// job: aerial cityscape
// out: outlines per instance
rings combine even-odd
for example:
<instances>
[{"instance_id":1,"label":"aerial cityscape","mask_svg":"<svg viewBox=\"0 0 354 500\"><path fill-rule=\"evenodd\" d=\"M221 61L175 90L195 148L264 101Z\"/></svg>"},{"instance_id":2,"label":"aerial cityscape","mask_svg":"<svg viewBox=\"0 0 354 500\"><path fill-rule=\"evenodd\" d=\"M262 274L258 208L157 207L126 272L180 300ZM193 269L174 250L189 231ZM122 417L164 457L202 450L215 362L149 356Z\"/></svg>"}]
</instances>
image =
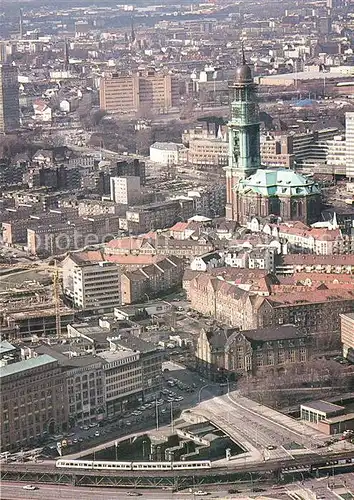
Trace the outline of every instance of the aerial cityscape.
<instances>
[{"instance_id":1,"label":"aerial cityscape","mask_svg":"<svg viewBox=\"0 0 354 500\"><path fill-rule=\"evenodd\" d=\"M52 499L83 500L139 497L155 500L195 499L354 500L354 0L133 0L128 4L117 0L1 0L0 13L0 500Z\"/></svg>"}]
</instances>

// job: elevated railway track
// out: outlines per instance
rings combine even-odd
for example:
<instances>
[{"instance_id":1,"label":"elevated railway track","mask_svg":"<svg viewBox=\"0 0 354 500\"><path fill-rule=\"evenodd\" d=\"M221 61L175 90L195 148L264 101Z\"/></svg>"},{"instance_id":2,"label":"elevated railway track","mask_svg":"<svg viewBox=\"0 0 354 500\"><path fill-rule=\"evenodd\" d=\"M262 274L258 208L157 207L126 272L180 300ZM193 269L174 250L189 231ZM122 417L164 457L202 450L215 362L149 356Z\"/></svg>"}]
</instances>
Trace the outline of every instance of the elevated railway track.
<instances>
[{"instance_id":1,"label":"elevated railway track","mask_svg":"<svg viewBox=\"0 0 354 500\"><path fill-rule=\"evenodd\" d=\"M228 484L238 482L256 481L265 482L269 481L274 482L282 480L290 481L308 474L333 474L337 471L344 472L354 472L354 451L349 452L332 453L327 456L320 456L315 453L294 459L271 460L260 463L242 463L236 459L225 462L225 466L215 467L199 470L141 470L137 471L129 470L104 470L57 468L54 462L2 464L0 476L2 481L22 481L28 483L38 483L63 484L79 486L114 487L137 487L158 488L167 486L177 490L210 484Z\"/></svg>"}]
</instances>

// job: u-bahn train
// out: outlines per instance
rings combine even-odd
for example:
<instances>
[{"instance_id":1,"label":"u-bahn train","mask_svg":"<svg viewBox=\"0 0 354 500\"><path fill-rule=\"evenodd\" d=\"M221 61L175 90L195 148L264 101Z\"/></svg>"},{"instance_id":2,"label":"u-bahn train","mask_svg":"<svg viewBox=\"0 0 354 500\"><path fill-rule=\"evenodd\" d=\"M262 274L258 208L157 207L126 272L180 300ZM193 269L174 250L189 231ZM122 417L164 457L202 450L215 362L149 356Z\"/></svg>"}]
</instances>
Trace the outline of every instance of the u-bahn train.
<instances>
[{"instance_id":1,"label":"u-bahn train","mask_svg":"<svg viewBox=\"0 0 354 500\"><path fill-rule=\"evenodd\" d=\"M332 469L337 470L350 466L354 466L354 458L345 458L341 459L337 459L324 461L316 464L308 465L290 465L281 469L281 473L285 475L289 474L304 473L312 473L317 471L320 472L325 472Z\"/></svg>"},{"instance_id":2,"label":"u-bahn train","mask_svg":"<svg viewBox=\"0 0 354 500\"><path fill-rule=\"evenodd\" d=\"M211 461L206 460L194 461L168 462L126 462L104 461L94 461L72 460L60 459L56 461L56 467L61 468L77 469L96 470L128 470L126 471L153 470L159 471L166 470L180 470L203 469L211 469Z\"/></svg>"}]
</instances>

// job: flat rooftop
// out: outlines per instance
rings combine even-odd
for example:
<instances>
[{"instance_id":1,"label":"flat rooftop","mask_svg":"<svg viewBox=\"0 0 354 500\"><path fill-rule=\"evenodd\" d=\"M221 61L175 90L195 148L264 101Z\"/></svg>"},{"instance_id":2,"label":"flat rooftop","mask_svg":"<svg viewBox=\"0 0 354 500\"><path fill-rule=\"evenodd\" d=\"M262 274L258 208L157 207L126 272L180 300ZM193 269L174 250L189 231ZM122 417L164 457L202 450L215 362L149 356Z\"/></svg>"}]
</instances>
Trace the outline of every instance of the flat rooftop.
<instances>
[{"instance_id":1,"label":"flat rooftop","mask_svg":"<svg viewBox=\"0 0 354 500\"><path fill-rule=\"evenodd\" d=\"M124 349L135 351L138 351L142 353L151 351L156 350L156 347L151 343L133 335L124 336L120 339L110 341L115 344L118 348L121 347Z\"/></svg>"},{"instance_id":2,"label":"flat rooftop","mask_svg":"<svg viewBox=\"0 0 354 500\"><path fill-rule=\"evenodd\" d=\"M27 310L20 312L12 312L6 315L7 318L16 321L33 318L38 318L55 316L56 312L54 307L46 309ZM67 308L60 308L60 316L71 316L75 313L73 311Z\"/></svg>"},{"instance_id":3,"label":"flat rooftop","mask_svg":"<svg viewBox=\"0 0 354 500\"><path fill-rule=\"evenodd\" d=\"M70 344L61 344L51 345L43 344L35 348L36 352L41 355L46 354L58 360L59 364L64 367L70 369L76 367L83 367L87 366L96 365L102 362L98 357L90 354L80 353L80 354L69 357L69 351L71 351L71 347ZM72 350L77 349L77 345L75 343Z\"/></svg>"},{"instance_id":4,"label":"flat rooftop","mask_svg":"<svg viewBox=\"0 0 354 500\"><path fill-rule=\"evenodd\" d=\"M302 72L268 75L259 76L261 81L264 79L267 80L311 80L322 79L320 80L327 79L345 79L350 81L353 75L344 74L340 72L330 72L308 71L302 71Z\"/></svg>"},{"instance_id":5,"label":"flat rooftop","mask_svg":"<svg viewBox=\"0 0 354 500\"><path fill-rule=\"evenodd\" d=\"M321 400L316 400L318 401L312 401L301 405L301 408L303 408L320 412L325 413L331 413L341 411L345 409L345 407L336 404Z\"/></svg>"},{"instance_id":6,"label":"flat rooftop","mask_svg":"<svg viewBox=\"0 0 354 500\"><path fill-rule=\"evenodd\" d=\"M105 351L101 352L97 355L97 359L101 358L105 361L109 363L115 362L116 361L123 360L139 353L131 350L119 350L117 351Z\"/></svg>"},{"instance_id":7,"label":"flat rooftop","mask_svg":"<svg viewBox=\"0 0 354 500\"><path fill-rule=\"evenodd\" d=\"M9 376L16 374L20 374L29 370L35 369L42 366L48 365L52 363L57 361L56 359L46 354L44 354L35 358L31 358L4 366L0 367L0 378L3 379Z\"/></svg>"},{"instance_id":8,"label":"flat rooftop","mask_svg":"<svg viewBox=\"0 0 354 500\"><path fill-rule=\"evenodd\" d=\"M349 421L354 420L354 413L348 413L350 414L341 415L329 418L325 420L327 422L331 424L332 424Z\"/></svg>"},{"instance_id":9,"label":"flat rooftop","mask_svg":"<svg viewBox=\"0 0 354 500\"><path fill-rule=\"evenodd\" d=\"M5 340L2 340L0 343L0 356L1 356L16 350L16 347L12 345L12 344Z\"/></svg>"}]
</instances>

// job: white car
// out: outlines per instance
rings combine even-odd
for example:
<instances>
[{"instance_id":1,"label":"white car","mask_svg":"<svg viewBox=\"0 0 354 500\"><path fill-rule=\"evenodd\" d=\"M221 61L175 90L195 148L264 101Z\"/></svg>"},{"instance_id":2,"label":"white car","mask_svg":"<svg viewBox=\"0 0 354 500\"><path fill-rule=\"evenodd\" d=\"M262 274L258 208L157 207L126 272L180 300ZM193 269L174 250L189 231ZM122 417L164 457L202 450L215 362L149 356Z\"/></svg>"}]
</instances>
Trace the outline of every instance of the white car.
<instances>
[{"instance_id":1,"label":"white car","mask_svg":"<svg viewBox=\"0 0 354 500\"><path fill-rule=\"evenodd\" d=\"M208 492L200 490L199 490L195 492L195 495L198 496L207 496L208 494Z\"/></svg>"},{"instance_id":2,"label":"white car","mask_svg":"<svg viewBox=\"0 0 354 500\"><path fill-rule=\"evenodd\" d=\"M23 486L23 489L26 490L37 490L38 488L36 486L32 485L27 485Z\"/></svg>"}]
</instances>

